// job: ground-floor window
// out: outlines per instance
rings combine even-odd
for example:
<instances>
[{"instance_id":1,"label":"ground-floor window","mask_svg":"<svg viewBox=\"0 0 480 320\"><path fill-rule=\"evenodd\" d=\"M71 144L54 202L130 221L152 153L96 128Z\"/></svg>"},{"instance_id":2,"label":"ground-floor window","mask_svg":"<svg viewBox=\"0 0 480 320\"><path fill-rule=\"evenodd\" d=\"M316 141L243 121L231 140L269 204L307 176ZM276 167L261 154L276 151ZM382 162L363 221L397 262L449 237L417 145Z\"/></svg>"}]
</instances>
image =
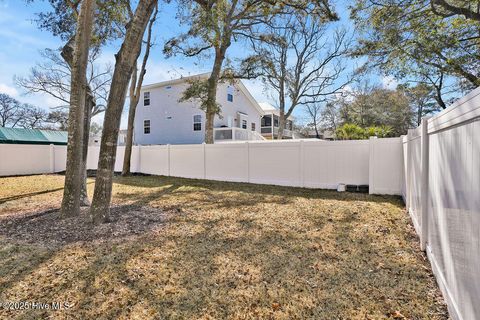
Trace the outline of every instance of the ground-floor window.
<instances>
[{"instance_id":1,"label":"ground-floor window","mask_svg":"<svg viewBox=\"0 0 480 320\"><path fill-rule=\"evenodd\" d=\"M251 129L252 131L256 131L256 124L255 123L251 123Z\"/></svg>"},{"instance_id":2,"label":"ground-floor window","mask_svg":"<svg viewBox=\"0 0 480 320\"><path fill-rule=\"evenodd\" d=\"M194 115L193 118L193 130L196 131L201 131L202 129L202 116L200 115Z\"/></svg>"},{"instance_id":3,"label":"ground-floor window","mask_svg":"<svg viewBox=\"0 0 480 320\"><path fill-rule=\"evenodd\" d=\"M151 125L150 120L144 120L144 134L150 134L151 130Z\"/></svg>"}]
</instances>

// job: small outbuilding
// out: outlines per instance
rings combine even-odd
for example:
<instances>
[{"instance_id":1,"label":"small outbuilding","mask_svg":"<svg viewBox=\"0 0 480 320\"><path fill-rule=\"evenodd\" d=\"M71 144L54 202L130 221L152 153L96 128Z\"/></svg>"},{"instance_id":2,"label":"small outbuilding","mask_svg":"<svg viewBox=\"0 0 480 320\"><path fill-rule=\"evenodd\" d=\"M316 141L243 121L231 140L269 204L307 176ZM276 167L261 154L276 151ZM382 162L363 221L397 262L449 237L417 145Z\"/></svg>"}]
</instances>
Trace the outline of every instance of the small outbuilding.
<instances>
[{"instance_id":1,"label":"small outbuilding","mask_svg":"<svg viewBox=\"0 0 480 320\"><path fill-rule=\"evenodd\" d=\"M51 145L49 144L58 145L67 145L68 138L68 134L66 131L44 130L36 129L10 128L0 127L0 144L28 144Z\"/></svg>"}]
</instances>

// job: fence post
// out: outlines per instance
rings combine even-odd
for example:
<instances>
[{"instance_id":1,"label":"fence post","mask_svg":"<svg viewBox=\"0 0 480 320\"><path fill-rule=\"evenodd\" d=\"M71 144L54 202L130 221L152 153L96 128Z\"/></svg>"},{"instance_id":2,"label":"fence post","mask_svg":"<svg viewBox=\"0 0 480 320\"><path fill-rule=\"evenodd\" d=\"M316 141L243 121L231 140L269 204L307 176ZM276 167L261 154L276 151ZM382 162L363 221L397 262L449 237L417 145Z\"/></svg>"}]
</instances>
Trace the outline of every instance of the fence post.
<instances>
[{"instance_id":1,"label":"fence post","mask_svg":"<svg viewBox=\"0 0 480 320\"><path fill-rule=\"evenodd\" d=\"M137 148L137 172L140 173L142 172L142 168L141 163L142 159L141 158L141 145L138 145Z\"/></svg>"},{"instance_id":2,"label":"fence post","mask_svg":"<svg viewBox=\"0 0 480 320\"><path fill-rule=\"evenodd\" d=\"M167 176L170 176L171 172L170 167L170 146L171 148L170 144L167 144Z\"/></svg>"},{"instance_id":3,"label":"fence post","mask_svg":"<svg viewBox=\"0 0 480 320\"><path fill-rule=\"evenodd\" d=\"M300 140L300 150L299 167L300 183L300 187L305 187L304 167L304 140L302 140L304 139Z\"/></svg>"},{"instance_id":4,"label":"fence post","mask_svg":"<svg viewBox=\"0 0 480 320\"><path fill-rule=\"evenodd\" d=\"M49 169L50 173L55 173L55 148L53 144L50 144L49 147L49 158L50 162Z\"/></svg>"},{"instance_id":5,"label":"fence post","mask_svg":"<svg viewBox=\"0 0 480 320\"><path fill-rule=\"evenodd\" d=\"M376 136L371 136L369 139L369 194L373 194L376 192L375 189L375 182L374 184L375 178L375 142L377 138Z\"/></svg>"},{"instance_id":6,"label":"fence post","mask_svg":"<svg viewBox=\"0 0 480 320\"><path fill-rule=\"evenodd\" d=\"M207 176L206 171L206 166L207 168L206 161L206 144L204 141L203 146L203 179L206 179Z\"/></svg>"},{"instance_id":7,"label":"fence post","mask_svg":"<svg viewBox=\"0 0 480 320\"><path fill-rule=\"evenodd\" d=\"M246 141L247 149L247 182L251 183L250 182L250 145L248 141Z\"/></svg>"},{"instance_id":8,"label":"fence post","mask_svg":"<svg viewBox=\"0 0 480 320\"><path fill-rule=\"evenodd\" d=\"M427 241L428 237L428 199L429 193L428 189L429 169L429 147L428 124L428 118L424 117L426 118L422 118L421 127L422 131L421 136L421 187L420 191L421 203L421 233L420 237L421 245L421 250L424 251L426 250Z\"/></svg>"},{"instance_id":9,"label":"fence post","mask_svg":"<svg viewBox=\"0 0 480 320\"><path fill-rule=\"evenodd\" d=\"M411 187L411 179L412 171L411 173L412 160L411 162L412 156L412 152L411 141L412 131L408 129L407 138L407 179L406 183L407 183L406 189L407 195L407 212L411 213L412 194Z\"/></svg>"},{"instance_id":10,"label":"fence post","mask_svg":"<svg viewBox=\"0 0 480 320\"><path fill-rule=\"evenodd\" d=\"M403 169L403 185L405 192L404 196L403 194L404 201L406 205L407 211L408 213L408 205L409 207L408 198L408 181L407 183L408 175L408 135L404 135L403 137L402 135L402 152L404 164L402 169Z\"/></svg>"}]
</instances>

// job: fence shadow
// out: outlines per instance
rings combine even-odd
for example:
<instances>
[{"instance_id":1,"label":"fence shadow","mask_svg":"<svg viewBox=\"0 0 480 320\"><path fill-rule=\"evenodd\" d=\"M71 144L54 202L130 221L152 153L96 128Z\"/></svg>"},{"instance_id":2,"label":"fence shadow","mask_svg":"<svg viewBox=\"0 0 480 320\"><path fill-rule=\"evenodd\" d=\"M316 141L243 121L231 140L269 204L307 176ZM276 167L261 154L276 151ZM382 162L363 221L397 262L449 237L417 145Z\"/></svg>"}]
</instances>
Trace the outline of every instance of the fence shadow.
<instances>
[{"instance_id":1,"label":"fence shadow","mask_svg":"<svg viewBox=\"0 0 480 320\"><path fill-rule=\"evenodd\" d=\"M334 190L301 188L272 185L266 185L247 183L229 182L171 177L161 176L133 176L129 177L115 177L114 182L119 185L151 189L158 189L161 191L151 191L141 195L123 192L118 196L122 200L134 200L138 204L163 198L170 193L187 195L200 192L213 196L213 194L220 194L228 196L219 198L218 201L230 206L240 202L247 204L253 205L264 202L287 203L291 203L295 198L312 199L320 199L352 202L353 201L364 201L378 203L388 203L400 208L404 208L403 199L399 196L392 196L372 195L361 193L356 193L338 192ZM235 194L234 198L228 197L229 194ZM210 198L205 202L210 202Z\"/></svg>"}]
</instances>

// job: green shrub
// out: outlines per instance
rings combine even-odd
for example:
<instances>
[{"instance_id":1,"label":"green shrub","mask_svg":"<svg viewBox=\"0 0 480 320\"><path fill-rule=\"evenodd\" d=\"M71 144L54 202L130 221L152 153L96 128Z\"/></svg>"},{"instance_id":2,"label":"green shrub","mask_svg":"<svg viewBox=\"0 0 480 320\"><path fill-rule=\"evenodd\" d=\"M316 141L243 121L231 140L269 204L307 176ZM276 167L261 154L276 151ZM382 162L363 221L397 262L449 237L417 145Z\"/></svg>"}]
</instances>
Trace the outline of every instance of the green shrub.
<instances>
[{"instance_id":1,"label":"green shrub","mask_svg":"<svg viewBox=\"0 0 480 320\"><path fill-rule=\"evenodd\" d=\"M383 138L391 136L393 131L392 127L384 125L380 126L371 126L367 128L363 128L354 124L348 123L343 125L336 130L336 138L340 140L358 140L367 139L370 137L375 136L381 138Z\"/></svg>"}]
</instances>

